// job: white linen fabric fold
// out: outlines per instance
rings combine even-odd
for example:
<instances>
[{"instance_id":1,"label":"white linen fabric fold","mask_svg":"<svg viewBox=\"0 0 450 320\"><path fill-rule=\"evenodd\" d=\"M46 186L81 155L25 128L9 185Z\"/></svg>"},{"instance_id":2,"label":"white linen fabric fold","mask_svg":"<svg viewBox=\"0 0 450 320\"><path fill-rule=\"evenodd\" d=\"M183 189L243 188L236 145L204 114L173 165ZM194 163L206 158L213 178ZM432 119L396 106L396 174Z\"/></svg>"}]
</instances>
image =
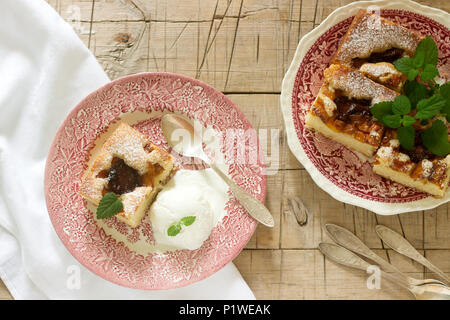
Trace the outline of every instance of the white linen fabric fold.
<instances>
[{"instance_id":1,"label":"white linen fabric fold","mask_svg":"<svg viewBox=\"0 0 450 320\"><path fill-rule=\"evenodd\" d=\"M1 25L0 62L0 168L0 276L15 299L237 299L255 299L253 294L232 262L209 278L183 288L160 291L148 291L125 288L102 279L79 264L69 253L56 235L46 209L43 186L45 159L54 135L67 114L86 95L109 81L96 59L83 44L70 26L43 0L2 0L0 18ZM80 282L74 286L70 281L74 274L79 275Z\"/></svg>"}]
</instances>

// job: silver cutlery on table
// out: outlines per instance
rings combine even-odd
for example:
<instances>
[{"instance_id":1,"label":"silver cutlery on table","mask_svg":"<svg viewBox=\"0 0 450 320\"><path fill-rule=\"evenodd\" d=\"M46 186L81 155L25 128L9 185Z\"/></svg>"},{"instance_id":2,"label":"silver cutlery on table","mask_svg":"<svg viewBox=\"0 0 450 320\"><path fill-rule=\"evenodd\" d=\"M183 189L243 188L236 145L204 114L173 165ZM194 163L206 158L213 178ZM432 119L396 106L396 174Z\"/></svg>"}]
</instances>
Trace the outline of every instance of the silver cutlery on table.
<instances>
[{"instance_id":1,"label":"silver cutlery on table","mask_svg":"<svg viewBox=\"0 0 450 320\"><path fill-rule=\"evenodd\" d=\"M191 120L179 115L173 114L167 114L162 117L161 124L163 133L168 143L175 151L184 156L198 158L211 167L227 184L234 195L240 202L252 217L261 223L269 227L273 227L275 223L273 217L268 209L258 200L246 191L241 188L215 165L204 152L202 146L202 140L196 133ZM174 135L175 131L180 129L189 135L188 143L180 143L179 139L180 135Z\"/></svg>"},{"instance_id":2,"label":"silver cutlery on table","mask_svg":"<svg viewBox=\"0 0 450 320\"><path fill-rule=\"evenodd\" d=\"M398 276L398 273L393 274L387 273L381 270L380 271L382 276L392 282L397 284L411 292L417 300L450 300L450 288L438 283L430 283L419 285L414 285L410 283L402 277ZM343 247L336 244L326 243L319 243L319 250L327 257L333 261L345 265L345 266L367 271L371 265L367 262L351 251Z\"/></svg>"},{"instance_id":3,"label":"silver cutlery on table","mask_svg":"<svg viewBox=\"0 0 450 320\"><path fill-rule=\"evenodd\" d=\"M433 279L426 279L422 280L413 278L406 275L394 266L376 254L369 248L356 236L353 233L346 229L337 225L331 224L325 224L324 228L331 238L338 244L373 261L377 264L383 269L388 272L396 273L398 277L402 278L405 281L409 284L415 286L419 286L425 284L432 283L445 284L440 281Z\"/></svg>"},{"instance_id":4,"label":"silver cutlery on table","mask_svg":"<svg viewBox=\"0 0 450 320\"><path fill-rule=\"evenodd\" d=\"M422 255L404 238L396 232L382 225L377 225L375 229L377 234L382 240L386 244L391 248L397 252L410 258L421 264L436 274L443 279L446 285L450 285L450 278L442 271L428 260Z\"/></svg>"}]
</instances>

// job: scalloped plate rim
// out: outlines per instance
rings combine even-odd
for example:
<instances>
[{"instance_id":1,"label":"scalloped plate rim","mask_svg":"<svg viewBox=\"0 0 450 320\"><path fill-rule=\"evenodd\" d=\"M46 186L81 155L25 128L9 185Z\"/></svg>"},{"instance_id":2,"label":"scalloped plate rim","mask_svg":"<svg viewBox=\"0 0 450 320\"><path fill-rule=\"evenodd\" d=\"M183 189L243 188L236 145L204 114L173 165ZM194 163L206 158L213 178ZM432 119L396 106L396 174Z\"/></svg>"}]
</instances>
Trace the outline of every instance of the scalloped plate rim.
<instances>
[{"instance_id":1,"label":"scalloped plate rim","mask_svg":"<svg viewBox=\"0 0 450 320\"><path fill-rule=\"evenodd\" d=\"M215 274L236 258L245 247L253 235L258 225L256 221L253 223L251 232L246 240L241 242L234 252L229 258L216 265L207 272L203 272L199 278L182 282L170 283L173 285L162 287L148 287L137 285L130 285L109 274L102 274L99 270L90 265L86 265L81 257L83 255L77 251L72 247L67 244L62 234L64 231L56 226L49 208L49 196L47 190L49 183L50 174L49 169L50 158L49 156L56 147L58 138L64 129L68 121L81 110L84 104L98 93L120 83L146 76L154 77L161 76L175 77L186 80L192 83L196 83L213 91L215 95L219 96L229 104L234 107L238 115L245 120L253 127L239 107L224 94L209 84L197 79L195 79L186 75L169 72L141 72L134 74L123 76L108 82L94 90L83 98L68 112L55 134L48 150L44 172L44 192L47 209L52 225L58 237L64 246L75 259L88 270L101 278L121 286L129 288L152 291L167 290L184 287L203 280ZM267 194L267 180L265 162L261 160L262 175L260 201L264 204ZM258 138L257 142L260 143Z\"/></svg>"}]
</instances>

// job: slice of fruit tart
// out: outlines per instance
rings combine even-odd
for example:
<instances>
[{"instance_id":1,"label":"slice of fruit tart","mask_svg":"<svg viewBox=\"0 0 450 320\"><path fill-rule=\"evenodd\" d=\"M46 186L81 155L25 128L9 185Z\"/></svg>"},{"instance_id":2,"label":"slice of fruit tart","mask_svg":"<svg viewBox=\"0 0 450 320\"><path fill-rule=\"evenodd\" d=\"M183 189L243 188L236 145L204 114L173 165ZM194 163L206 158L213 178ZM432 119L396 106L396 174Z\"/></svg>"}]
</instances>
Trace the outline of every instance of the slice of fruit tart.
<instances>
[{"instance_id":1,"label":"slice of fruit tart","mask_svg":"<svg viewBox=\"0 0 450 320\"><path fill-rule=\"evenodd\" d=\"M413 147L409 150L405 149L400 143L398 139L398 131L391 129L387 129L381 145L376 154L373 165L373 171L377 174L407 186L412 187L435 196L442 197L446 191L450 178L450 155L443 157L435 155L424 146L420 135L431 126L431 122L426 125L421 125L419 120L414 125L416 128ZM444 119L437 120L446 122Z\"/></svg>"},{"instance_id":2,"label":"slice of fruit tart","mask_svg":"<svg viewBox=\"0 0 450 320\"><path fill-rule=\"evenodd\" d=\"M307 127L311 128L340 143L369 157L373 156L380 145L384 132L384 126L374 118L370 111L370 107L377 102L388 101L393 100L399 93L377 83L366 77L360 72L344 65L332 65L324 71L324 82L312 106L307 114L305 122Z\"/></svg>"},{"instance_id":3,"label":"slice of fruit tart","mask_svg":"<svg viewBox=\"0 0 450 320\"><path fill-rule=\"evenodd\" d=\"M147 209L158 192L171 176L175 169L173 156L163 149L155 145L145 136L127 124L121 122L118 127L104 143L101 148L99 153L90 167L85 173L82 179L79 191L80 195L97 206L102 205L101 201L106 195L114 194L122 204L121 211L117 213L117 218L133 227L138 227Z\"/></svg>"},{"instance_id":4,"label":"slice of fruit tart","mask_svg":"<svg viewBox=\"0 0 450 320\"><path fill-rule=\"evenodd\" d=\"M375 81L395 90L400 91L408 77L400 72L394 67L393 62L403 57L412 57L422 37L416 33L376 14L361 9L356 15L351 24L347 32L342 39L336 52L331 61L332 64L344 64L360 71L368 77Z\"/></svg>"}]
</instances>

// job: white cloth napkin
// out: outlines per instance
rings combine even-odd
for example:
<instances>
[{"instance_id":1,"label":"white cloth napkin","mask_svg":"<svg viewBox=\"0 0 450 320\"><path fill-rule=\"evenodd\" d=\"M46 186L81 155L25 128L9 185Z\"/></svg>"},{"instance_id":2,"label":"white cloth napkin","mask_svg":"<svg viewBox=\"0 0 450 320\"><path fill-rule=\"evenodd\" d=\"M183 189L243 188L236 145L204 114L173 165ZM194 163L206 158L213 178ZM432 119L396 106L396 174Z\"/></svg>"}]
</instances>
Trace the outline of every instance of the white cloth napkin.
<instances>
[{"instance_id":1,"label":"white cloth napkin","mask_svg":"<svg viewBox=\"0 0 450 320\"><path fill-rule=\"evenodd\" d=\"M43 0L2 0L0 15L1 30L0 57L0 258L0 276L14 297L18 299L230 299L254 299L253 294L233 264L229 264L217 273L204 280L183 288L161 291L147 291L130 289L113 284L97 276L79 264L65 248L55 233L47 212L43 189L45 158L54 135L67 114L84 96L109 81L106 75L91 53L83 44L69 25ZM70 279L79 271L80 285L70 285Z\"/></svg>"}]
</instances>

